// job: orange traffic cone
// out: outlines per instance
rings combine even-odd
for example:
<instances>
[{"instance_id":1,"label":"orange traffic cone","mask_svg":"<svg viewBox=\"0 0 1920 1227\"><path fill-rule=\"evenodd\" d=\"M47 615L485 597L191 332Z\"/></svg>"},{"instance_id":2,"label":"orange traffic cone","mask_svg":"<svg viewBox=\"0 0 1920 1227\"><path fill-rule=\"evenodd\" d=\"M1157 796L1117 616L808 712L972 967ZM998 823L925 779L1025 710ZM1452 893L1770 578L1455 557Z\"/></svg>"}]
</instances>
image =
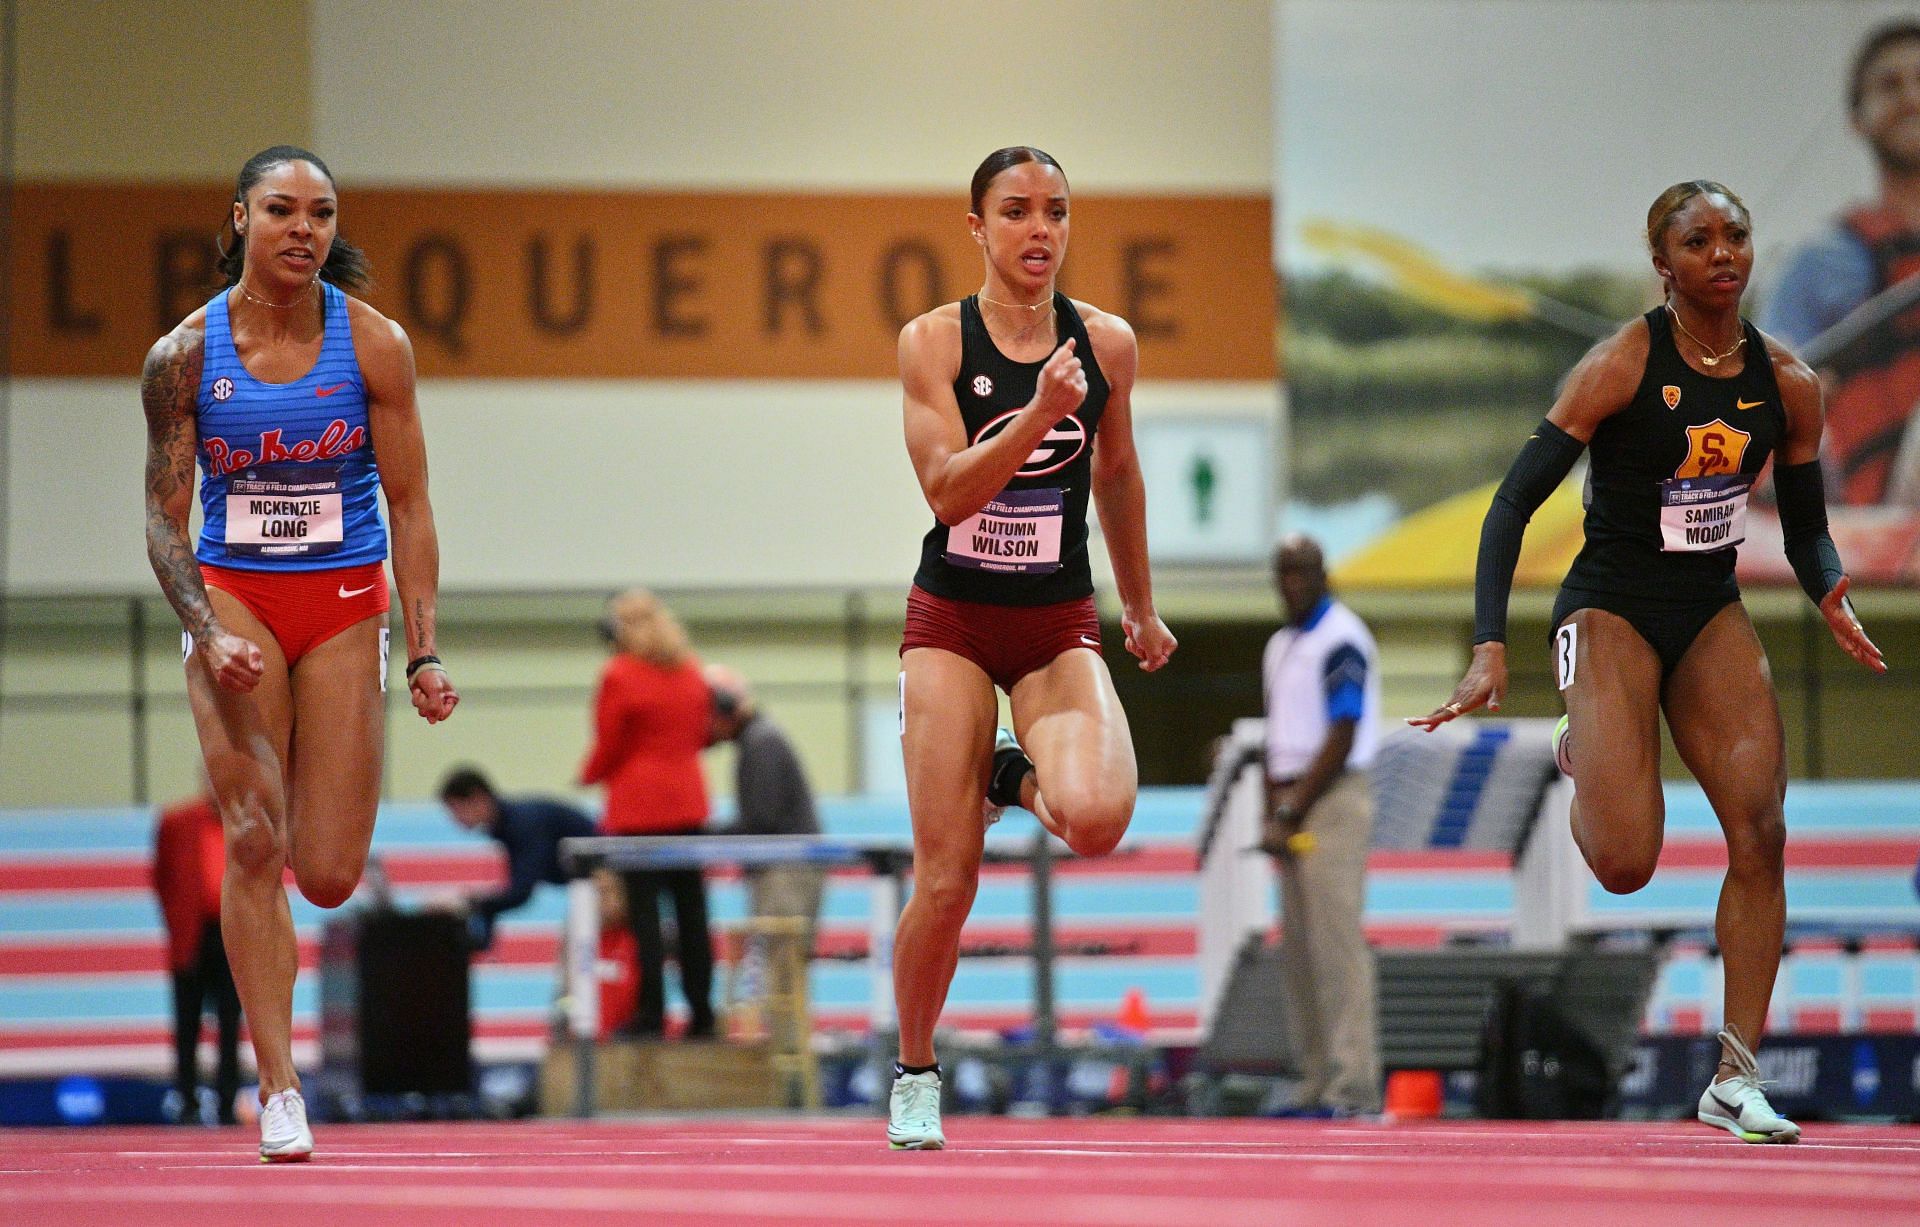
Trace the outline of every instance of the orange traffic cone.
<instances>
[{"instance_id":1,"label":"orange traffic cone","mask_svg":"<svg viewBox=\"0 0 1920 1227\"><path fill-rule=\"evenodd\" d=\"M1148 1011L1144 991L1138 985L1127 989L1123 995L1116 1021L1120 1027L1143 1034L1152 1028Z\"/></svg>"},{"instance_id":2,"label":"orange traffic cone","mask_svg":"<svg viewBox=\"0 0 1920 1227\"><path fill-rule=\"evenodd\" d=\"M1441 1116L1444 1101L1442 1073L1430 1070L1405 1070L1392 1072L1388 1077L1385 1089L1384 1116L1391 1121L1432 1119Z\"/></svg>"}]
</instances>

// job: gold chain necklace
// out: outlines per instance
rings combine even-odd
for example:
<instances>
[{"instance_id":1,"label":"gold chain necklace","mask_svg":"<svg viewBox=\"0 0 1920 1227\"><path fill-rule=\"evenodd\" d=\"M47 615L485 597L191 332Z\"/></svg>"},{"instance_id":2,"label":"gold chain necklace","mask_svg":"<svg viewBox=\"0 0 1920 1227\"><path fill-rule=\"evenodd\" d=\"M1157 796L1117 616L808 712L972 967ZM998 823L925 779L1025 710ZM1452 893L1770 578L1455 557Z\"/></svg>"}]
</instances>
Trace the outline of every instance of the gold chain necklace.
<instances>
[{"instance_id":1,"label":"gold chain necklace","mask_svg":"<svg viewBox=\"0 0 1920 1227\"><path fill-rule=\"evenodd\" d=\"M307 291L318 281L317 277L310 281L308 287L298 292L295 299L287 303L277 303L256 294L247 288L243 278L237 284L244 297L250 301L277 310L286 310L302 305L309 297Z\"/></svg>"},{"instance_id":2,"label":"gold chain necklace","mask_svg":"<svg viewBox=\"0 0 1920 1227\"><path fill-rule=\"evenodd\" d=\"M1666 307L1676 327L1703 352L1699 356L1701 362L1708 367L1713 367L1738 352L1747 343L1743 327L1740 332L1740 337L1725 353L1715 354L1712 349L1689 331L1681 321L1671 302L1667 302Z\"/></svg>"},{"instance_id":3,"label":"gold chain necklace","mask_svg":"<svg viewBox=\"0 0 1920 1227\"><path fill-rule=\"evenodd\" d=\"M1047 299L1041 303L1029 304L1008 303L992 299L983 293L976 294L979 300L997 306L1010 309L1019 309L1031 311L1036 311L1044 307L1052 307L1054 298L1050 294Z\"/></svg>"},{"instance_id":4,"label":"gold chain necklace","mask_svg":"<svg viewBox=\"0 0 1920 1227\"><path fill-rule=\"evenodd\" d=\"M1032 336L1043 328L1051 332L1055 317L1052 294L1044 303L1034 304L1005 303L990 298L983 293L979 293L975 296L982 302L1009 309L1018 309L1031 312L1046 306L1049 310L1045 321L1031 319L1023 326L1017 328L1012 335L1013 340L1023 340Z\"/></svg>"}]
</instances>

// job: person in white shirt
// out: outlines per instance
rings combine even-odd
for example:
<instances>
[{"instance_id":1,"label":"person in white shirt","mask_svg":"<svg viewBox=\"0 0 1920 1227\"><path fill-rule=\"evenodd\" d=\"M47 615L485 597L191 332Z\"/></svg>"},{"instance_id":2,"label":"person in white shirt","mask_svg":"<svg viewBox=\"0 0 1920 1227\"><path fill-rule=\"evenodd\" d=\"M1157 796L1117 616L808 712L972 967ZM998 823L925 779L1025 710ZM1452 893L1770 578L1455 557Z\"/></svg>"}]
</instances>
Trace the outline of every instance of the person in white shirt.
<instances>
[{"instance_id":1,"label":"person in white shirt","mask_svg":"<svg viewBox=\"0 0 1920 1227\"><path fill-rule=\"evenodd\" d=\"M1290 534L1273 552L1273 572L1288 622L1268 642L1263 661L1268 812L1260 848L1273 856L1279 873L1287 1022L1304 1077L1291 1114L1326 1118L1379 1111L1381 1080L1373 957L1363 931L1365 873L1373 816L1368 770L1375 756L1379 689L1376 646L1364 622L1330 595L1322 550L1311 538Z\"/></svg>"}]
</instances>

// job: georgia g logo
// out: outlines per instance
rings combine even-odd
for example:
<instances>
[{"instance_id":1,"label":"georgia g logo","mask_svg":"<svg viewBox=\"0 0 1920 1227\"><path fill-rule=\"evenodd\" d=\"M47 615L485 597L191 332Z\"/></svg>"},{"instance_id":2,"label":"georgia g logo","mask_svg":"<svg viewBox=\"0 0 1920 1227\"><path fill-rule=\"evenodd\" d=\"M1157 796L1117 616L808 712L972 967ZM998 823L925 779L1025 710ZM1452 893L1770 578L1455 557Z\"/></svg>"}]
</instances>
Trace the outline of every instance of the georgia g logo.
<instances>
[{"instance_id":1,"label":"georgia g logo","mask_svg":"<svg viewBox=\"0 0 1920 1227\"><path fill-rule=\"evenodd\" d=\"M215 402L225 402L234 394L235 386L232 380L226 377L221 377L215 380L211 388L211 393Z\"/></svg>"},{"instance_id":2,"label":"georgia g logo","mask_svg":"<svg viewBox=\"0 0 1920 1227\"><path fill-rule=\"evenodd\" d=\"M1076 416L1069 414L1054 425L1013 476L1020 478L1033 478L1053 473L1068 465L1085 450L1088 439L1086 428ZM1015 409L990 420L974 437L972 443L976 444L997 436L1020 411Z\"/></svg>"}]
</instances>

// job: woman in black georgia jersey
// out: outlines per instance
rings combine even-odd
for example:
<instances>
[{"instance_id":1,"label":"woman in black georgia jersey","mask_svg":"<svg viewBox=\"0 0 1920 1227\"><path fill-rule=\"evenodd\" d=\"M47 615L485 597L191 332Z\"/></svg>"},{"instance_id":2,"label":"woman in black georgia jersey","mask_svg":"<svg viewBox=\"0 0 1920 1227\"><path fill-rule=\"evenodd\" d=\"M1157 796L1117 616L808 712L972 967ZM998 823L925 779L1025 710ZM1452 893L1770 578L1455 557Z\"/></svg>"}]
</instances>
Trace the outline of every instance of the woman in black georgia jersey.
<instances>
[{"instance_id":1,"label":"woman in black georgia jersey","mask_svg":"<svg viewBox=\"0 0 1920 1227\"><path fill-rule=\"evenodd\" d=\"M1408 722L1428 730L1482 706L1496 711L1507 690L1505 610L1525 522L1589 446L1592 453L1585 545L1568 576L1554 615L1554 661L1568 714L1555 733L1556 755L1575 782L1573 836L1599 882L1616 894L1637 891L1654 873L1663 838L1659 719L1665 713L1676 748L1712 804L1724 830L1730 860L1715 921L1725 969L1723 1061L1700 1103L1699 1118L1751 1142L1797 1141L1800 1130L1766 1103L1749 1045L1759 1040L1779 963L1784 926L1784 735L1767 663L1734 581L1735 548L1744 537L1747 492L1771 453L1788 557L1842 649L1875 672L1886 666L1845 600L1849 582L1828 534L1819 457L1822 424L1821 385L1806 364L1741 318L1738 307L1752 267L1751 218L1740 198L1718 183L1691 180L1662 192L1648 214L1647 239L1667 301L1596 346L1573 370L1557 402L1520 454L1488 513L1481 540L1476 587L1476 641L1472 664L1446 705Z\"/></svg>"},{"instance_id":2,"label":"woman in black georgia jersey","mask_svg":"<svg viewBox=\"0 0 1920 1227\"><path fill-rule=\"evenodd\" d=\"M1128 727L1102 656L1087 548L1088 500L1096 501L1118 591L1126 647L1148 671L1163 665L1177 644L1154 610L1146 547L1144 490L1129 419L1138 350L1126 321L1055 291L1069 232L1068 185L1056 160L1039 150L1016 145L990 154L974 175L968 224L985 260L980 293L908 322L899 339L907 450L936 523L927 533L909 601L902 649L901 730L914 835L915 890L900 919L893 960L900 1043L888 1138L897 1150L942 1147L933 1033L954 972L960 931L975 895L986 827L1005 805L1021 805L1082 856L1109 852L1126 832L1136 795L1136 765ZM1009 693L1018 743L1004 732L996 749L997 686Z\"/></svg>"}]
</instances>

